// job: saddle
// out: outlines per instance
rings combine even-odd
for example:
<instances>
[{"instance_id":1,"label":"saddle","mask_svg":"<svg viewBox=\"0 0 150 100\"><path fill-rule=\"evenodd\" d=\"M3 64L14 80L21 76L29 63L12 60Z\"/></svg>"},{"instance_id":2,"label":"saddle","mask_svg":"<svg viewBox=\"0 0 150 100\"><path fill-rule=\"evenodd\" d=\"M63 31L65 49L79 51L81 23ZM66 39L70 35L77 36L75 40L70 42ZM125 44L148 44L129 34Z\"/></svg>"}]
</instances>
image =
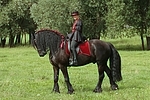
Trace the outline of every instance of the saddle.
<instances>
[{"instance_id":1,"label":"saddle","mask_svg":"<svg viewBox=\"0 0 150 100\"><path fill-rule=\"evenodd\" d=\"M76 50L77 54L83 54L81 55L91 56L90 45L89 46L89 41L85 41L81 43L77 46ZM70 55L70 41L65 41L65 48L66 54Z\"/></svg>"}]
</instances>

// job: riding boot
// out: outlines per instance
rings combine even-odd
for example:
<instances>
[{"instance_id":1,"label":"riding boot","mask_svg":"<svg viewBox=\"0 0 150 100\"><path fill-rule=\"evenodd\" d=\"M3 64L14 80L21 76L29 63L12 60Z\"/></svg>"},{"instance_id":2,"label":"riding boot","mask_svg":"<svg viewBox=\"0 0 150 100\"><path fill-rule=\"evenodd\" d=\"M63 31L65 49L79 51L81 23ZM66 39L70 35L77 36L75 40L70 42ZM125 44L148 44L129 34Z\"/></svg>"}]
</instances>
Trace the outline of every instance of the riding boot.
<instances>
[{"instance_id":1,"label":"riding boot","mask_svg":"<svg viewBox=\"0 0 150 100\"><path fill-rule=\"evenodd\" d=\"M77 55L76 50L73 50L72 53L72 57L70 57L69 61L69 65L78 65L77 59Z\"/></svg>"},{"instance_id":2,"label":"riding boot","mask_svg":"<svg viewBox=\"0 0 150 100\"><path fill-rule=\"evenodd\" d=\"M68 64L73 65L77 65L78 64L77 59L77 57L76 48L78 44L79 43L74 40L72 40L71 43L71 53L73 57L73 60Z\"/></svg>"},{"instance_id":3,"label":"riding boot","mask_svg":"<svg viewBox=\"0 0 150 100\"><path fill-rule=\"evenodd\" d=\"M78 65L77 56L76 50L73 50L73 65Z\"/></svg>"}]
</instances>

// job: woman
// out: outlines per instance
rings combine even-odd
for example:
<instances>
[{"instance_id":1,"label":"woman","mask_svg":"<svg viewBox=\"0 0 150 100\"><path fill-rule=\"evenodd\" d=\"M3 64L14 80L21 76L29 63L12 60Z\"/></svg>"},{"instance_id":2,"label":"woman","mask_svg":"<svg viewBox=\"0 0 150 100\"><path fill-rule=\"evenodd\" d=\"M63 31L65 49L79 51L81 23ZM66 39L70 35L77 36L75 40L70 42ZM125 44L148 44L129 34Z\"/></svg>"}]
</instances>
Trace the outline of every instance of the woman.
<instances>
[{"instance_id":1,"label":"woman","mask_svg":"<svg viewBox=\"0 0 150 100\"><path fill-rule=\"evenodd\" d=\"M71 51L73 58L70 62L69 64L72 65L78 65L77 56L76 48L81 41L82 43L82 21L80 20L79 13L78 11L75 11L71 13L72 18L73 16L74 22L72 26L72 31L70 41L71 39Z\"/></svg>"}]
</instances>

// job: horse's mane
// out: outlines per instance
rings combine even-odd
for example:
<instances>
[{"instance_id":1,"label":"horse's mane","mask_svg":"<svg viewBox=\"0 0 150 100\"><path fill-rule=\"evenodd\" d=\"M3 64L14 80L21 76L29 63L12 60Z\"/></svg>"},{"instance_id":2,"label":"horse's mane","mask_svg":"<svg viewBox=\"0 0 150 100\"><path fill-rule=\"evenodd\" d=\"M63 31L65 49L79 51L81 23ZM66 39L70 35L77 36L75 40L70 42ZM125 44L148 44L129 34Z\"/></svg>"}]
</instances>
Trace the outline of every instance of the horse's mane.
<instances>
[{"instance_id":1,"label":"horse's mane","mask_svg":"<svg viewBox=\"0 0 150 100\"><path fill-rule=\"evenodd\" d=\"M64 35L59 32L55 30L47 29L40 29L42 30L38 30L35 34L38 34L39 35L39 39L41 44L40 43L41 47L43 47L44 50L45 48L45 50L49 48L51 53L52 54L53 54L58 51L58 50L60 47L61 42L64 41L64 37L65 39ZM45 44L45 46L43 46L41 45ZM42 34L39 34L40 33Z\"/></svg>"},{"instance_id":2,"label":"horse's mane","mask_svg":"<svg viewBox=\"0 0 150 100\"><path fill-rule=\"evenodd\" d=\"M62 36L63 39L64 37L64 35L58 31L57 30L47 29L41 29L37 31L34 33L38 33L44 31L50 31L55 33L60 36Z\"/></svg>"}]
</instances>

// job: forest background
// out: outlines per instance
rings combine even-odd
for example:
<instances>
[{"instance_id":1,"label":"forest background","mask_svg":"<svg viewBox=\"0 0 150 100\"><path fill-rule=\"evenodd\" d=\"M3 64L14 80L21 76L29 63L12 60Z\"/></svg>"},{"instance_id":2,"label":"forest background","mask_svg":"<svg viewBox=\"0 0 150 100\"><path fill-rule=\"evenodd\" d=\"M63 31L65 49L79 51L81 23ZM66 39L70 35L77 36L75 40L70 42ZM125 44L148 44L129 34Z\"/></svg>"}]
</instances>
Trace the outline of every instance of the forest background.
<instances>
[{"instance_id":1,"label":"forest background","mask_svg":"<svg viewBox=\"0 0 150 100\"><path fill-rule=\"evenodd\" d=\"M137 36L141 39L141 46L143 50L145 49L144 44L144 38L149 37L150 31L150 0L0 0L0 39L1 37L0 43L3 48L6 44L11 47L17 46L23 44L31 44L31 34L35 33L35 31L45 28L57 30L65 35L69 32L73 21L70 15L71 12L76 10L80 12L80 15L83 22L84 23L83 32L85 36L90 39L96 38L100 39L101 38L125 38L123 37L129 38Z\"/></svg>"}]
</instances>

